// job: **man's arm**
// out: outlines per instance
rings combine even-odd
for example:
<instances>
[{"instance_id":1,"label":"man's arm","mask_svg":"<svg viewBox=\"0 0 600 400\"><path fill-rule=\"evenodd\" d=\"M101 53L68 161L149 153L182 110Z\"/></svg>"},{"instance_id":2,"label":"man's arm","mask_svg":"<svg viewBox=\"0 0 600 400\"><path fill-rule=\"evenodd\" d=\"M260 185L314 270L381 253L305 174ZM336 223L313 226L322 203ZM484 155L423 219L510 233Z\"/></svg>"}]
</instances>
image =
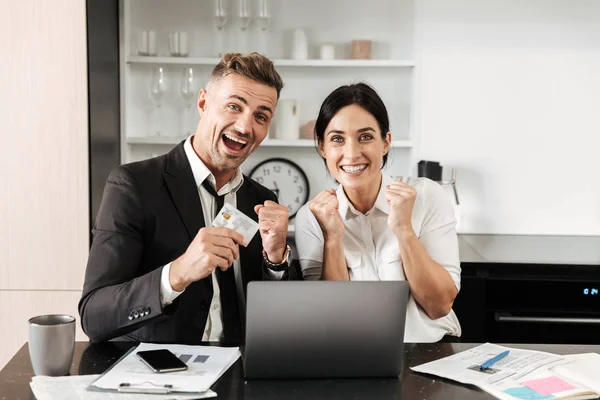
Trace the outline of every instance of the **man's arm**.
<instances>
[{"instance_id":1,"label":"man's arm","mask_svg":"<svg viewBox=\"0 0 600 400\"><path fill-rule=\"evenodd\" d=\"M111 172L107 182L93 233L93 240L88 260L82 296L79 305L79 310L83 329L92 341L101 341L110 339L138 329L139 325L162 314L160 295L161 268L137 277L144 247L143 238L144 220L141 200L133 176L125 167L119 167Z\"/></svg>"},{"instance_id":2,"label":"man's arm","mask_svg":"<svg viewBox=\"0 0 600 400\"><path fill-rule=\"evenodd\" d=\"M273 192L269 190L268 195L268 199L262 204L258 205L254 208L259 218L259 231L264 250L267 258L271 261L271 265L276 264L278 268L274 269L264 260L263 254L262 271L262 280L289 280L289 267L291 264L292 254L288 254L287 258L284 263L284 257L288 248L287 241L287 233L289 220L287 207L277 204L277 198Z\"/></svg>"}]
</instances>

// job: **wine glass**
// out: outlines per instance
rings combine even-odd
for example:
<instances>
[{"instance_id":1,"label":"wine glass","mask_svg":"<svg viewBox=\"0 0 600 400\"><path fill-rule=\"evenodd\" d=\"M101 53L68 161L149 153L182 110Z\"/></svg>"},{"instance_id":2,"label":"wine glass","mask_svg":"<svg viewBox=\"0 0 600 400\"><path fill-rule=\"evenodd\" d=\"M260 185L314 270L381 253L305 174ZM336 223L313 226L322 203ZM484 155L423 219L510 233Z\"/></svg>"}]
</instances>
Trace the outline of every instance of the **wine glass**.
<instances>
[{"instance_id":1,"label":"wine glass","mask_svg":"<svg viewBox=\"0 0 600 400\"><path fill-rule=\"evenodd\" d=\"M184 68L180 90L180 94L183 100L185 106L183 110L182 122L183 130L186 136L190 136L195 131L193 128L196 121L197 114L195 112L195 108L192 107L195 103L194 99L196 98L196 79L194 70L190 67Z\"/></svg>"},{"instance_id":2,"label":"wine glass","mask_svg":"<svg viewBox=\"0 0 600 400\"><path fill-rule=\"evenodd\" d=\"M271 17L269 7L268 0L258 0L258 4L257 13L255 20L260 30L259 32L260 40L259 50L263 55L267 55L267 45L268 31L271 20Z\"/></svg>"},{"instance_id":3,"label":"wine glass","mask_svg":"<svg viewBox=\"0 0 600 400\"><path fill-rule=\"evenodd\" d=\"M238 21L240 29L240 46L239 50L242 54L247 52L247 43L248 31L247 29L252 19L250 9L250 0L238 0Z\"/></svg>"},{"instance_id":4,"label":"wine glass","mask_svg":"<svg viewBox=\"0 0 600 400\"><path fill-rule=\"evenodd\" d=\"M151 125L150 132L151 130L152 135L160 136L162 130L161 115L161 111L162 101L167 88L164 68L162 67L152 68L150 83L148 89L148 95L154 105L154 108L152 112Z\"/></svg>"},{"instance_id":5,"label":"wine glass","mask_svg":"<svg viewBox=\"0 0 600 400\"><path fill-rule=\"evenodd\" d=\"M217 38L216 42L217 48L217 56L222 57L224 53L224 29L226 25L228 17L227 0L214 0L214 10L213 19L215 27L217 31Z\"/></svg>"}]
</instances>

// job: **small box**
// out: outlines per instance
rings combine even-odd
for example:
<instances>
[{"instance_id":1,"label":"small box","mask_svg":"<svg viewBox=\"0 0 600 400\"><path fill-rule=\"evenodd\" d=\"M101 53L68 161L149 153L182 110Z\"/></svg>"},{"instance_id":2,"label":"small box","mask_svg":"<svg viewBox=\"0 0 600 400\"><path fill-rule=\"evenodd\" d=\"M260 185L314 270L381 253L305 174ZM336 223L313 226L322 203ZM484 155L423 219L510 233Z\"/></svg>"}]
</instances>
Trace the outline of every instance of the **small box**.
<instances>
[{"instance_id":1,"label":"small box","mask_svg":"<svg viewBox=\"0 0 600 400\"><path fill-rule=\"evenodd\" d=\"M351 45L351 59L371 59L371 40L352 40Z\"/></svg>"}]
</instances>

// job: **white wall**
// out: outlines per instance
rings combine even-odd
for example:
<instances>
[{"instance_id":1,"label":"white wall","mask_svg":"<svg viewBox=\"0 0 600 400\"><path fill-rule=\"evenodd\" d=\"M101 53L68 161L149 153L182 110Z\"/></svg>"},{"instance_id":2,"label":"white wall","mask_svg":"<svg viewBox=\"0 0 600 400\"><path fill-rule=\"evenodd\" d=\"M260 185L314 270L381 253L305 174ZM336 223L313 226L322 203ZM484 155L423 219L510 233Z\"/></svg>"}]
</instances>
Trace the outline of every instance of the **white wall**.
<instances>
[{"instance_id":1,"label":"white wall","mask_svg":"<svg viewBox=\"0 0 600 400\"><path fill-rule=\"evenodd\" d=\"M456 167L461 207L461 231L467 233L600 235L600 187L598 183L600 135L600 0L419 0L421 5L420 69L418 120L420 130L419 159L441 160L446 168Z\"/></svg>"},{"instance_id":2,"label":"white wall","mask_svg":"<svg viewBox=\"0 0 600 400\"><path fill-rule=\"evenodd\" d=\"M31 0L3 1L0 5L0 79L2 90L0 110L0 328L0 369L27 340L27 320L32 316L44 313L68 313L77 317L78 340L84 339L77 314L77 305L81 292L89 242L88 205L88 157L86 28L84 0L65 0L43 1Z\"/></svg>"}]
</instances>

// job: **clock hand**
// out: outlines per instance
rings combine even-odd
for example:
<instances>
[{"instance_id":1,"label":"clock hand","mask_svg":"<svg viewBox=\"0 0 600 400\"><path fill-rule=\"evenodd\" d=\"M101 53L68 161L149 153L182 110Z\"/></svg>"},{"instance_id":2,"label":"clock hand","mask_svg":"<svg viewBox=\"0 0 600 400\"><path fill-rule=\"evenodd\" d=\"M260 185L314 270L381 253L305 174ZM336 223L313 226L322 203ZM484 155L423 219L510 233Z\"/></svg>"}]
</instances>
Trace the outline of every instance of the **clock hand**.
<instances>
[{"instance_id":1,"label":"clock hand","mask_svg":"<svg viewBox=\"0 0 600 400\"><path fill-rule=\"evenodd\" d=\"M273 193L274 191L276 195L279 200L279 189L272 189Z\"/></svg>"},{"instance_id":2,"label":"clock hand","mask_svg":"<svg viewBox=\"0 0 600 400\"><path fill-rule=\"evenodd\" d=\"M280 191L276 182L274 180L273 183L275 187L275 189L272 189L275 193L277 197L278 201L279 199L279 193Z\"/></svg>"}]
</instances>

